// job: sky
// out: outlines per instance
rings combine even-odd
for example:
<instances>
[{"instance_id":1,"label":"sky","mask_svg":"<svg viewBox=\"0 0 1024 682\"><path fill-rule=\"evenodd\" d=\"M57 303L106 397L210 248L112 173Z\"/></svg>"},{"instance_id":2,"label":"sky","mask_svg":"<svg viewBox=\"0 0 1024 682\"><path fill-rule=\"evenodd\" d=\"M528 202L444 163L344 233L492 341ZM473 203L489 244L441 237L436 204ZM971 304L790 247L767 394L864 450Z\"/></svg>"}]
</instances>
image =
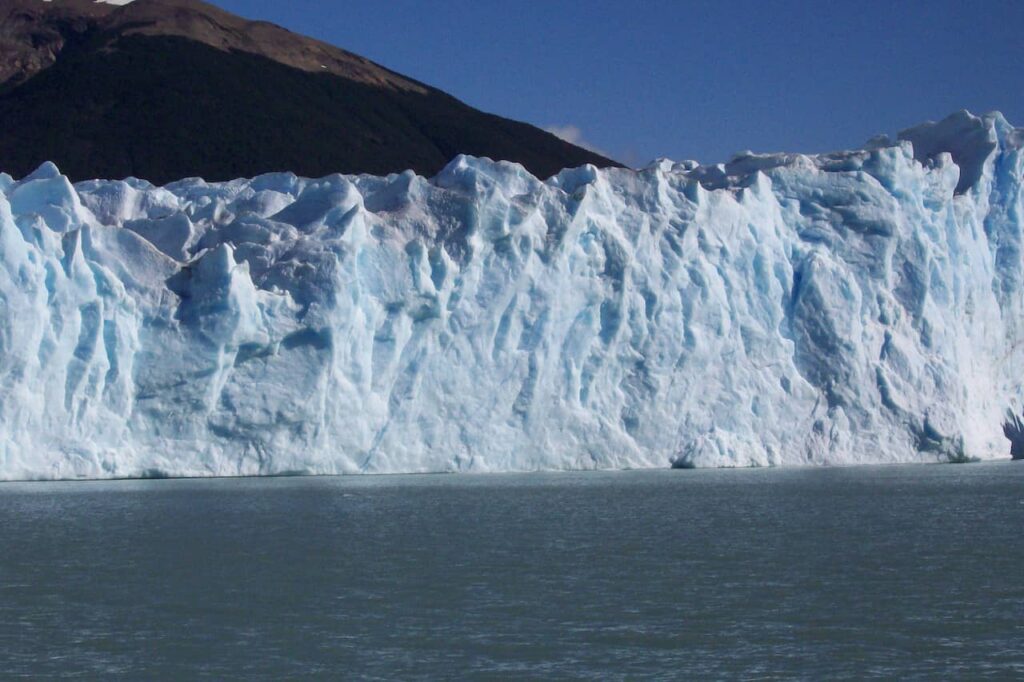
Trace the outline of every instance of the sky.
<instances>
[{"instance_id":1,"label":"sky","mask_svg":"<svg viewBox=\"0 0 1024 682\"><path fill-rule=\"evenodd\" d=\"M817 152L856 147L878 133L889 133L966 108L978 114L998 109L1015 125L1024 126L1024 0L800 2L763 0L756 2L685 2L681 0L432 0L214 0L215 4L243 16L267 20L356 52L396 71L439 88L480 109L538 125L635 167L658 157L720 162L743 150Z\"/></svg>"}]
</instances>

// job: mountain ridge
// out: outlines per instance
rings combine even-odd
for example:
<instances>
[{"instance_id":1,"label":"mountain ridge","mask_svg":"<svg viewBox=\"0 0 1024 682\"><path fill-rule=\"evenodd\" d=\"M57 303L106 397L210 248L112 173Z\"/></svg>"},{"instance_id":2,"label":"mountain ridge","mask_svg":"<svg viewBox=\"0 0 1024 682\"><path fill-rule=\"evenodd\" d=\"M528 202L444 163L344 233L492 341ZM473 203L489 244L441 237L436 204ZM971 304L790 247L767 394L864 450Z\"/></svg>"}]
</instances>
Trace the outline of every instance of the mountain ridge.
<instances>
[{"instance_id":1,"label":"mountain ridge","mask_svg":"<svg viewBox=\"0 0 1024 682\"><path fill-rule=\"evenodd\" d=\"M2 0L0 8L0 113L7 126L0 134L0 168L19 176L29 173L43 161L53 160L74 179L135 176L159 183L194 175L214 181L286 170L310 177L336 172L385 174L409 169L432 176L458 153L519 162L536 175L547 177L566 167L591 163L603 167L619 165L610 159L573 145L531 125L478 111L444 92L390 70L360 56L269 23L244 19L199 0L137 0L125 6L99 5L79 0L49 3L38 0Z\"/></svg>"}]
</instances>

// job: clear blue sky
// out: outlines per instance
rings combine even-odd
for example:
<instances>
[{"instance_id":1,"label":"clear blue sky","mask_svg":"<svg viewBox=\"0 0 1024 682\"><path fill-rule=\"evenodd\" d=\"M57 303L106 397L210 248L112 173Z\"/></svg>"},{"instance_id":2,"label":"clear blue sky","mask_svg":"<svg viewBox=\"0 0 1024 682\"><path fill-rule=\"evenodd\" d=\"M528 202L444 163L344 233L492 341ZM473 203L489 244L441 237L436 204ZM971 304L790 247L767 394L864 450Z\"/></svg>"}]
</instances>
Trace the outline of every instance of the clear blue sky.
<instances>
[{"instance_id":1,"label":"clear blue sky","mask_svg":"<svg viewBox=\"0 0 1024 682\"><path fill-rule=\"evenodd\" d=\"M816 152L858 146L876 133L889 132L963 108L979 113L998 108L1013 124L1024 127L1024 0L952 1L712 2L599 0L572 2L565 0L434 0L214 0L219 6L248 17L264 19L349 49L402 73L442 89L483 110L543 126L574 126L588 144L628 163L639 164L659 156L717 162L740 150Z\"/></svg>"}]
</instances>

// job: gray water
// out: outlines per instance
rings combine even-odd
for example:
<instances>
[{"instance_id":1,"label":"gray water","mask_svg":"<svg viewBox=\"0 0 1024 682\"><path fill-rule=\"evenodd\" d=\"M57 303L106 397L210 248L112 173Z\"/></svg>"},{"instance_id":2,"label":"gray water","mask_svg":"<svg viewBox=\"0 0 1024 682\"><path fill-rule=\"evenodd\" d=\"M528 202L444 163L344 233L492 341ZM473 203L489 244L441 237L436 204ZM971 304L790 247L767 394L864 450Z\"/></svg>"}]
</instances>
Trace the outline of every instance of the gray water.
<instances>
[{"instance_id":1,"label":"gray water","mask_svg":"<svg viewBox=\"0 0 1024 682\"><path fill-rule=\"evenodd\" d=\"M150 679L197 679L524 677L681 678L968 678L1024 676L1024 463L811 470L667 471L616 473L0 484L0 676Z\"/></svg>"}]
</instances>

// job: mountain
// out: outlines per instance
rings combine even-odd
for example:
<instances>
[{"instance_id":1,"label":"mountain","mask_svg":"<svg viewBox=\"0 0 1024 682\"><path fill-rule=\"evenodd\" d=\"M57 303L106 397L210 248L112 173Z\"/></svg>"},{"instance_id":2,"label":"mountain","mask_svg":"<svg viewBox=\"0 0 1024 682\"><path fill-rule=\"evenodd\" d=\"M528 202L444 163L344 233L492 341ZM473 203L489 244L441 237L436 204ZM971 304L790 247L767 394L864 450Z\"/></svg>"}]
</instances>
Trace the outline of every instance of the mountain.
<instances>
[{"instance_id":1,"label":"mountain","mask_svg":"<svg viewBox=\"0 0 1024 682\"><path fill-rule=\"evenodd\" d=\"M533 126L478 111L443 92L388 70L359 56L268 23L246 20L198 0L136 0L124 7L81 0L0 0L0 168L17 176L27 174L44 161L55 161L71 179L139 177L158 183L196 175L212 181L285 170L312 177L336 172L385 174L410 169L429 177L460 153L518 162L541 178L585 163L611 167L617 163L564 141Z\"/></svg>"},{"instance_id":2,"label":"mountain","mask_svg":"<svg viewBox=\"0 0 1024 682\"><path fill-rule=\"evenodd\" d=\"M822 155L745 155L717 167L665 161L641 171L583 166L541 182L517 165L460 156L430 180L407 172L386 177L333 175L317 180L282 173L218 184L191 178L159 188L140 180L71 183L50 163L19 182L0 174L0 478L28 478L667 467L740 466L962 461L972 458L1006 458L1020 450L1024 378L1024 136L997 114L976 117L965 112L854 151Z\"/></svg>"}]
</instances>

